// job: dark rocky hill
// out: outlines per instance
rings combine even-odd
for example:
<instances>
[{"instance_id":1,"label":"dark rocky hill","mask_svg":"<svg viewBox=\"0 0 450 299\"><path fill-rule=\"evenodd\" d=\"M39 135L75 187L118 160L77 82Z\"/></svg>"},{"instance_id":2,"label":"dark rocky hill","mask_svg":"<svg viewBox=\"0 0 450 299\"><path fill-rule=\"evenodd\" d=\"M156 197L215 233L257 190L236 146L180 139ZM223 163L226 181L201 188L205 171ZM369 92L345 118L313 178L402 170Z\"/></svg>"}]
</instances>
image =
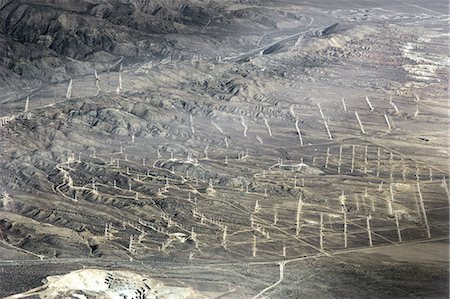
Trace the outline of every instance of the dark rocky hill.
<instances>
[{"instance_id":1,"label":"dark rocky hill","mask_svg":"<svg viewBox=\"0 0 450 299\"><path fill-rule=\"evenodd\" d=\"M82 74L91 73L96 69L106 69L123 56L126 62L135 61L161 56L168 51L168 43L160 34L181 32L187 27L203 26L218 9L203 7L200 1L119 1L115 0L93 1L62 1L43 0L29 1L19 0L17 1L2 1L0 12L0 86L7 86L14 83L8 82L9 77L17 80L21 78L27 80L39 79L45 82L53 82L63 80Z\"/></svg>"}]
</instances>

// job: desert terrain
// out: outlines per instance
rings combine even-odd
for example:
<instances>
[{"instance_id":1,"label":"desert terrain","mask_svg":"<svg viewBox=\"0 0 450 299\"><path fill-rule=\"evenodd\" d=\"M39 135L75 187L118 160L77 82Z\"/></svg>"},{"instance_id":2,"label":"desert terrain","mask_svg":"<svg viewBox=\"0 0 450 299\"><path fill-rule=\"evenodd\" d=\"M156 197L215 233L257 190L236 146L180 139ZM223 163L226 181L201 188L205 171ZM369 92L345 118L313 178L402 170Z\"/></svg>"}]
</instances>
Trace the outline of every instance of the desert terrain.
<instances>
[{"instance_id":1,"label":"desert terrain","mask_svg":"<svg viewBox=\"0 0 450 299\"><path fill-rule=\"evenodd\" d=\"M2 298L424 298L449 298L449 198L448 9L447 1L325 1L303 2L290 0L250 1L162 0L4 1L0 1L0 292Z\"/></svg>"}]
</instances>

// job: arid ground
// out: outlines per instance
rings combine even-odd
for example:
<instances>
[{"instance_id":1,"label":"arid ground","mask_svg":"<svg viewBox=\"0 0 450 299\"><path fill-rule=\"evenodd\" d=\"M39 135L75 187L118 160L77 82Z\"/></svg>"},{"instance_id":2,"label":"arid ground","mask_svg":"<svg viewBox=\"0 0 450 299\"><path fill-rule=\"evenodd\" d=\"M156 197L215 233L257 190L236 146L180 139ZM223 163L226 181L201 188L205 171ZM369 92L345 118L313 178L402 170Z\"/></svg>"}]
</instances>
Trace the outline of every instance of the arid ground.
<instances>
[{"instance_id":1,"label":"arid ground","mask_svg":"<svg viewBox=\"0 0 450 299\"><path fill-rule=\"evenodd\" d=\"M449 177L448 28L449 14L447 1L373 1L322 0L306 2L290 0L252 1L161 0L1 1L0 13L0 296L49 298L235 298L449 298Z\"/></svg>"}]
</instances>

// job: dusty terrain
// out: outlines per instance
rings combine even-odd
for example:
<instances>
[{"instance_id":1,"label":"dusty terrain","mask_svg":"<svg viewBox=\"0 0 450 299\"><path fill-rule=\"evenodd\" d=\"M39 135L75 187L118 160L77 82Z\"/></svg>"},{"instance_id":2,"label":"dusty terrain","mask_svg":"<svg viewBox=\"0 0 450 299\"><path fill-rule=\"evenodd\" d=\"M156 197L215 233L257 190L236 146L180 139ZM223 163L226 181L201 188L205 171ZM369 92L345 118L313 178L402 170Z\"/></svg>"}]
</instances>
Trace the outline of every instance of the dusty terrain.
<instances>
[{"instance_id":1,"label":"dusty terrain","mask_svg":"<svg viewBox=\"0 0 450 299\"><path fill-rule=\"evenodd\" d=\"M449 171L448 128L448 2L390 1L315 1L309 5L287 0L269 1L38 1L0 1L0 132L0 297L19 293L45 298L80 295L79 290L57 289L50 283L42 286L41 280L54 281L80 272L125 277L127 292L141 287L137 280L150 279L163 290L194 298L343 298L448 298ZM102 289L89 289L85 296L113 296ZM153 299L153 286L134 294Z\"/></svg>"}]
</instances>

